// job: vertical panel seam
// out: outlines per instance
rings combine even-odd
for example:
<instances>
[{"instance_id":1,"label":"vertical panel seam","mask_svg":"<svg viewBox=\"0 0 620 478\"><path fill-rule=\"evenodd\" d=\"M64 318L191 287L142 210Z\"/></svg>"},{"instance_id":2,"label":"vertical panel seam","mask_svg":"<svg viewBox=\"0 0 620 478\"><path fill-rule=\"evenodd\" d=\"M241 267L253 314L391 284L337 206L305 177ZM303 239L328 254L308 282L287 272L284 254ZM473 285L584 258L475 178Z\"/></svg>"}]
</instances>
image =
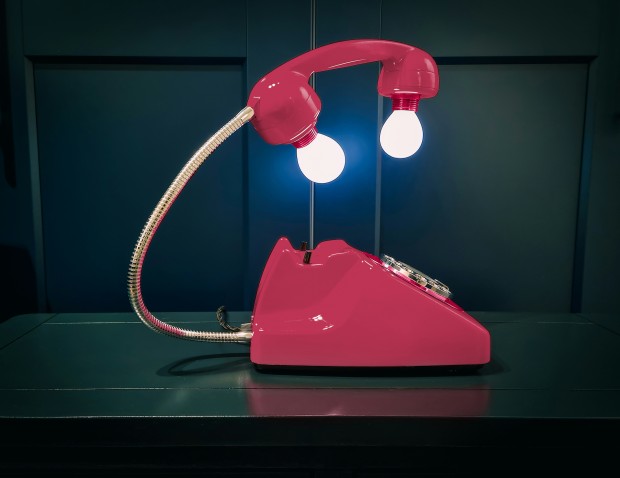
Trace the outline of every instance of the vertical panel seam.
<instances>
[{"instance_id":1,"label":"vertical panel seam","mask_svg":"<svg viewBox=\"0 0 620 478\"><path fill-rule=\"evenodd\" d=\"M38 312L47 311L47 294L43 229L42 201L39 158L38 153L38 135L36 105L36 96L34 64L30 59L24 56L26 108L26 114L28 145L28 153L30 169L31 190L33 233L34 259L36 275Z\"/></svg>"},{"instance_id":2,"label":"vertical panel seam","mask_svg":"<svg viewBox=\"0 0 620 478\"><path fill-rule=\"evenodd\" d=\"M594 127L594 87L598 60L594 59L588 65L586 80L586 91L584 109L584 120L582 134L582 145L580 171L578 182L577 211L575 230L570 312L582 312L582 301L585 260L585 245L587 229L587 223L592 155Z\"/></svg>"},{"instance_id":3,"label":"vertical panel seam","mask_svg":"<svg viewBox=\"0 0 620 478\"><path fill-rule=\"evenodd\" d=\"M374 253L377 257L380 253L381 247L381 208L382 178L381 174L382 166L382 150L380 144L380 133L383 122L383 108L384 100L382 96L377 94L377 112L376 145L376 163L375 186L375 213L374 236ZM382 39L382 23L383 17L382 12L383 4L382 0L379 0L379 38ZM378 73L380 75L381 63L378 64Z\"/></svg>"},{"instance_id":4,"label":"vertical panel seam","mask_svg":"<svg viewBox=\"0 0 620 478\"><path fill-rule=\"evenodd\" d=\"M310 249L314 249L315 209L315 184L313 181L309 181L309 236L308 240ZM316 49L316 0L310 0L310 49ZM316 77L313 73L309 81L311 87L316 91Z\"/></svg>"}]
</instances>

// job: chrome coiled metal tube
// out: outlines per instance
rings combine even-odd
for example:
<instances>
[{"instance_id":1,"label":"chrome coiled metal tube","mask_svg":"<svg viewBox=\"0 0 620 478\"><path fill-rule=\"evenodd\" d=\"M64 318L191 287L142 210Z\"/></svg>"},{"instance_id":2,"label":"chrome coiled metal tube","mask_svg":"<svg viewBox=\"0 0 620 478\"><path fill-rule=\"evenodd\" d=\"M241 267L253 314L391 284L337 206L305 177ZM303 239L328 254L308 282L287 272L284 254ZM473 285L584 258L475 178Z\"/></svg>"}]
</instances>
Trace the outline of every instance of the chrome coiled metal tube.
<instances>
[{"instance_id":1,"label":"chrome coiled metal tube","mask_svg":"<svg viewBox=\"0 0 620 478\"><path fill-rule=\"evenodd\" d=\"M183 339L202 341L248 343L252 336L252 332L246 328L233 332L215 332L188 330L168 324L155 317L144 304L141 289L141 276L143 263L150 244L156 231L174 202L193 175L211 153L231 135L253 117L255 111L250 107L246 107L227 123L199 148L178 174L156 206L145 225L135 246L131 260L128 276L128 290L130 302L138 317L149 327L157 332Z\"/></svg>"}]
</instances>

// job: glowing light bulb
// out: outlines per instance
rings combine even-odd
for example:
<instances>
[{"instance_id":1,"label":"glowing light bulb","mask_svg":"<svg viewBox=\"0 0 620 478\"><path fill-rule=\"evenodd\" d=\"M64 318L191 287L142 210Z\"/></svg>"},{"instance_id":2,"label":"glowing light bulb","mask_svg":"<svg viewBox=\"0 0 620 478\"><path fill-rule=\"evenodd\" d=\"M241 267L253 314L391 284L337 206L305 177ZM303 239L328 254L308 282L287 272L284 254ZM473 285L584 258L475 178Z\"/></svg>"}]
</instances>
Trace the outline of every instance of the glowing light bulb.
<instances>
[{"instance_id":1,"label":"glowing light bulb","mask_svg":"<svg viewBox=\"0 0 620 478\"><path fill-rule=\"evenodd\" d=\"M338 143L330 137L321 134L317 134L316 138L307 145L297 149L297 157L299 166L304 175L310 180L316 183L327 183L337 178L343 170L345 165L345 157L344 152Z\"/></svg>"},{"instance_id":2,"label":"glowing light bulb","mask_svg":"<svg viewBox=\"0 0 620 478\"><path fill-rule=\"evenodd\" d=\"M422 126L415 112L406 110L394 110L383 126L380 135L380 142L383 149L387 154L395 158L405 158L414 154L419 148L422 142L423 136Z\"/></svg>"}]
</instances>

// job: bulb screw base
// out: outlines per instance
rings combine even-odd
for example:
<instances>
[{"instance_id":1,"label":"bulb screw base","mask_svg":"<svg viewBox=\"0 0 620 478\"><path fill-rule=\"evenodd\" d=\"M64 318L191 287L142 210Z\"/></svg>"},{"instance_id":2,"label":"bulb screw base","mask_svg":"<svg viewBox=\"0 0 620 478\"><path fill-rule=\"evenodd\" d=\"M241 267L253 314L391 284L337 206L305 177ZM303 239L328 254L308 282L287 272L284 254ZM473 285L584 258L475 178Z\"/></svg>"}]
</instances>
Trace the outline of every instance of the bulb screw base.
<instances>
[{"instance_id":1,"label":"bulb screw base","mask_svg":"<svg viewBox=\"0 0 620 478\"><path fill-rule=\"evenodd\" d=\"M394 95L391 97L392 101L392 111L403 110L416 112L418 110L418 106L420 98L420 95L416 94L404 94L400 95Z\"/></svg>"},{"instance_id":2,"label":"bulb screw base","mask_svg":"<svg viewBox=\"0 0 620 478\"><path fill-rule=\"evenodd\" d=\"M292 145L296 148L302 148L308 145L317 137L318 133L317 129L313 126L307 133L298 140L293 142Z\"/></svg>"}]
</instances>

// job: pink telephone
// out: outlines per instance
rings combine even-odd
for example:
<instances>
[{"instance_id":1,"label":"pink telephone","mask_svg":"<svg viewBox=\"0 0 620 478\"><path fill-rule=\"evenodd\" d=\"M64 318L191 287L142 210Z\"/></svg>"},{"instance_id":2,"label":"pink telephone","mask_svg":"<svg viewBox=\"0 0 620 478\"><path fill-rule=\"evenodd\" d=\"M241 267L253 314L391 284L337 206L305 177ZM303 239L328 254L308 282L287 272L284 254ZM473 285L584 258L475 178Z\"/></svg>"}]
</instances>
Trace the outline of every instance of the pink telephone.
<instances>
[{"instance_id":1,"label":"pink telephone","mask_svg":"<svg viewBox=\"0 0 620 478\"><path fill-rule=\"evenodd\" d=\"M374 367L481 365L490 360L490 339L488 331L450 299L450 291L446 286L405 264L386 256L380 258L353 248L341 240L325 241L312 250L296 250L285 237L277 242L266 265L259 285L251 323L234 329L222 321L228 332L195 331L172 326L154 316L143 303L140 279L146 252L158 227L177 197L198 168L219 145L249 120L264 140L271 144L291 144L297 148L298 162L303 173L315 183L334 180L344 168L344 151L334 140L318 133L316 126L321 106L320 99L308 82L312 73L376 61L383 63L378 83L378 93L391 98L393 112L384 125L380 137L381 146L389 156L403 158L413 155L422 142L422 129L416 113L420 99L433 97L438 92L439 78L437 66L429 53L405 44L382 40L352 40L324 46L301 55L280 66L260 80L251 91L247 106L210 138L190 159L171 184L149 218L135 246L129 270L129 299L138 317L153 330L182 339L209 341L250 343L251 361L259 366Z\"/></svg>"},{"instance_id":2,"label":"pink telephone","mask_svg":"<svg viewBox=\"0 0 620 478\"><path fill-rule=\"evenodd\" d=\"M260 365L288 366L394 367L405 366L475 365L487 363L490 358L490 339L488 331L449 298L451 292L445 285L406 265L387 256L380 258L353 248L341 240L323 241L313 250L296 250L286 238L280 238L272 251L263 273L257 293L252 320L251 362Z\"/></svg>"}]
</instances>

